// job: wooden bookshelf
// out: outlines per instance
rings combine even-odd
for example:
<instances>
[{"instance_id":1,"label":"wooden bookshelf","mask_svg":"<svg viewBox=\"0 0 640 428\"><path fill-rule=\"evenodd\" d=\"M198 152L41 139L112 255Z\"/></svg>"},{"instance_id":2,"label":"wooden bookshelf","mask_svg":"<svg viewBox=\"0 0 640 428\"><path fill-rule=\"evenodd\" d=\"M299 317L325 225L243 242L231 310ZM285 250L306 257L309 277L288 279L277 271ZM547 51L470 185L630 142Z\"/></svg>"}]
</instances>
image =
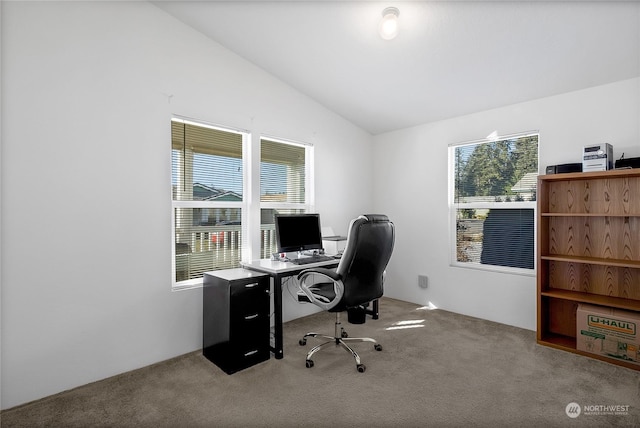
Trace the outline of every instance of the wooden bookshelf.
<instances>
[{"instance_id":1,"label":"wooden bookshelf","mask_svg":"<svg viewBox=\"0 0 640 428\"><path fill-rule=\"evenodd\" d=\"M592 357L638 370L640 365L576 350L576 312L579 304L584 303L640 313L640 169L595 172L545 175L538 177L537 340L540 344Z\"/></svg>"}]
</instances>

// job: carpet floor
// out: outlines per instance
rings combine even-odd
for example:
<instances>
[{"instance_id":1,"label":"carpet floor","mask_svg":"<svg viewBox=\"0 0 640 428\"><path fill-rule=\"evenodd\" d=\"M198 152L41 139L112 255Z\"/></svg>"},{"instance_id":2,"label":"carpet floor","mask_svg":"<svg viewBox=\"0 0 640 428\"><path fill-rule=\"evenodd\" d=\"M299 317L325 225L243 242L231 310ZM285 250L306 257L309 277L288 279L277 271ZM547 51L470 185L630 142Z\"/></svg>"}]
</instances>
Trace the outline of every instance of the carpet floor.
<instances>
[{"instance_id":1,"label":"carpet floor","mask_svg":"<svg viewBox=\"0 0 640 428\"><path fill-rule=\"evenodd\" d=\"M229 376L196 352L87 385L1 412L1 427L415 427L640 427L640 372L569 353L537 345L534 332L436 309L430 310L411 303L385 298L380 301L380 318L361 325L344 324L350 337L375 337L384 348L379 353L368 342L354 345L367 368L365 373L359 373L351 356L340 347L330 347L315 355L313 368L305 368L305 354L315 342L312 338L304 348L297 340L308 331L333 333L334 314L320 313L286 323L284 327L285 355L282 360L272 359Z\"/></svg>"}]
</instances>

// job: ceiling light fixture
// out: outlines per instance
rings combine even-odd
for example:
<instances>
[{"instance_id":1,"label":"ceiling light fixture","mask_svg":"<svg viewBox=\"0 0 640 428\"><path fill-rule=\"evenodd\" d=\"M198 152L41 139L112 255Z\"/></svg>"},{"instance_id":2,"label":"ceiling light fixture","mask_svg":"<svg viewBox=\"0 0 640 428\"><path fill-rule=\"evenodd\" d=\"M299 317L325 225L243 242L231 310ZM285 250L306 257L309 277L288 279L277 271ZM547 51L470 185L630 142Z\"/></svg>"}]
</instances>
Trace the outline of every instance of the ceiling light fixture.
<instances>
[{"instance_id":1,"label":"ceiling light fixture","mask_svg":"<svg viewBox=\"0 0 640 428\"><path fill-rule=\"evenodd\" d=\"M386 40L390 40L396 37L398 33L398 22L399 10L394 7L388 7L383 10L382 14L383 18L380 22L379 33L382 38Z\"/></svg>"}]
</instances>

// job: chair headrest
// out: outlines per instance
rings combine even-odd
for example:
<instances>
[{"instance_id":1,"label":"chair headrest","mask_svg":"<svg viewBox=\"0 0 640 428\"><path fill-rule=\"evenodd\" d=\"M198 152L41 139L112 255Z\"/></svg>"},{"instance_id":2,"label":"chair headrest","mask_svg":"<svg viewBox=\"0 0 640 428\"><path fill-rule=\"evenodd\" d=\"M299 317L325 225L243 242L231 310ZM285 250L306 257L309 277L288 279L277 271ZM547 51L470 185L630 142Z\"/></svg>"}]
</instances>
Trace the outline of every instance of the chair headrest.
<instances>
[{"instance_id":1,"label":"chair headrest","mask_svg":"<svg viewBox=\"0 0 640 428\"><path fill-rule=\"evenodd\" d=\"M375 222L388 222L389 220L387 216L382 214L366 214L361 217L365 217L368 221Z\"/></svg>"}]
</instances>

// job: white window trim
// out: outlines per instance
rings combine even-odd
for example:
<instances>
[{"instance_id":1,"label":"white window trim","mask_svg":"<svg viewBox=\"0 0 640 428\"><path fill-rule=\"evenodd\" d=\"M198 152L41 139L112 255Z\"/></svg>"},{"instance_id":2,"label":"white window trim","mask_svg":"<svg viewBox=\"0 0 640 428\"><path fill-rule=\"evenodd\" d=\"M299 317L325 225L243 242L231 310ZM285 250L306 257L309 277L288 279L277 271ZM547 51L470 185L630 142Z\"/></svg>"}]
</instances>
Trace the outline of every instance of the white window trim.
<instances>
[{"instance_id":1,"label":"white window trim","mask_svg":"<svg viewBox=\"0 0 640 428\"><path fill-rule=\"evenodd\" d=\"M186 201L174 200L171 191L172 184L169 176L169 195L171 199L171 291L180 291L203 287L203 278L197 278L176 282L175 218L175 214L176 208L237 208L241 210L243 225L246 217L249 204L247 197L248 187L247 175L249 168L243 168L243 201L239 202L221 201L217 202L213 201ZM230 127L221 126L209 123L205 121L191 119L181 116L173 115L170 120L182 123L219 130L226 132L236 133L242 136L242 147L243 159L247 153L250 134L248 131ZM169 151L169 170L171 170L172 162L171 151ZM243 235L243 241L247 241L244 233ZM243 255L245 250L243 244Z\"/></svg>"},{"instance_id":2,"label":"white window trim","mask_svg":"<svg viewBox=\"0 0 640 428\"><path fill-rule=\"evenodd\" d=\"M263 202L261 199L261 189L259 189L257 197L257 202L258 211L271 209L279 211L291 211L296 210L308 213L315 213L315 181L314 177L315 171L314 167L315 163L314 158L315 148L312 143L305 143L292 140L275 137L265 134L261 134L259 140L260 144L264 140L300 147L305 149L305 200L302 202ZM258 247L255 250L257 254L261 254L262 250L261 243L258 243ZM262 160L262 152L258 156L258 161L261 166Z\"/></svg>"},{"instance_id":3,"label":"white window trim","mask_svg":"<svg viewBox=\"0 0 640 428\"><path fill-rule=\"evenodd\" d=\"M279 138L268 135L262 134L259 139L260 141L265 140L302 147L305 149L305 201L301 203L285 202L259 202L260 209L303 210L307 212L313 212L315 208L315 186L312 184L315 183L314 176L315 172L314 149L314 145L309 143L304 143L296 141ZM261 195L257 195L259 201Z\"/></svg>"},{"instance_id":4,"label":"white window trim","mask_svg":"<svg viewBox=\"0 0 640 428\"><path fill-rule=\"evenodd\" d=\"M449 266L470 269L535 277L537 270L537 240L537 201L505 202L488 202L466 203L463 208L478 209L533 209L534 223L534 247L533 251L534 257L534 265L533 269L529 269L464 262L457 262L457 245L456 240L457 228L456 210L461 207L455 204L454 198L455 178L455 149L462 146L475 145L495 141L526 137L534 135L538 135L538 157L539 159L540 136L539 131L529 131L527 132L497 136L495 133L484 139L448 144L448 195L449 217ZM540 170L539 163L538 170Z\"/></svg>"},{"instance_id":5,"label":"white window trim","mask_svg":"<svg viewBox=\"0 0 640 428\"><path fill-rule=\"evenodd\" d=\"M203 278L192 279L176 282L175 219L175 208L236 208L241 210L243 231L242 260L247 262L253 253L260 254L260 248L251 248L255 244L249 235L253 233L260 233L251 229L259 230L259 224L253 224L250 220L254 218L260 219L260 209L301 210L308 212L315 212L315 164L314 153L315 149L313 144L284 139L262 134L258 136L257 148L250 143L258 135L249 131L231 127L218 125L203 121L176 115L172 115L169 120L229 132L234 132L243 136L243 202L222 201L218 202L206 201L174 201L171 192L171 177L169 177L169 189L171 201L171 277L172 291L178 291L201 288L203 284ZM265 139L276 142L293 145L305 148L305 201L301 203L273 202L260 202L259 185L257 191L252 191L252 180L257 179L259 183L261 158L259 141ZM172 165L171 151L169 151L169 170ZM250 210L257 210L257 216L252 214ZM253 176L257 171L257 177Z\"/></svg>"},{"instance_id":6,"label":"white window trim","mask_svg":"<svg viewBox=\"0 0 640 428\"><path fill-rule=\"evenodd\" d=\"M245 202L216 202L204 201L200 202L196 201L172 201L171 228L172 237L175 237L175 216L176 208L236 208L241 209L241 213L245 212ZM176 253L175 249L172 249L172 273L172 290L175 291L190 289L200 287L203 285L203 278L197 278L176 282ZM172 238L172 247L175 246L174 238Z\"/></svg>"}]
</instances>

